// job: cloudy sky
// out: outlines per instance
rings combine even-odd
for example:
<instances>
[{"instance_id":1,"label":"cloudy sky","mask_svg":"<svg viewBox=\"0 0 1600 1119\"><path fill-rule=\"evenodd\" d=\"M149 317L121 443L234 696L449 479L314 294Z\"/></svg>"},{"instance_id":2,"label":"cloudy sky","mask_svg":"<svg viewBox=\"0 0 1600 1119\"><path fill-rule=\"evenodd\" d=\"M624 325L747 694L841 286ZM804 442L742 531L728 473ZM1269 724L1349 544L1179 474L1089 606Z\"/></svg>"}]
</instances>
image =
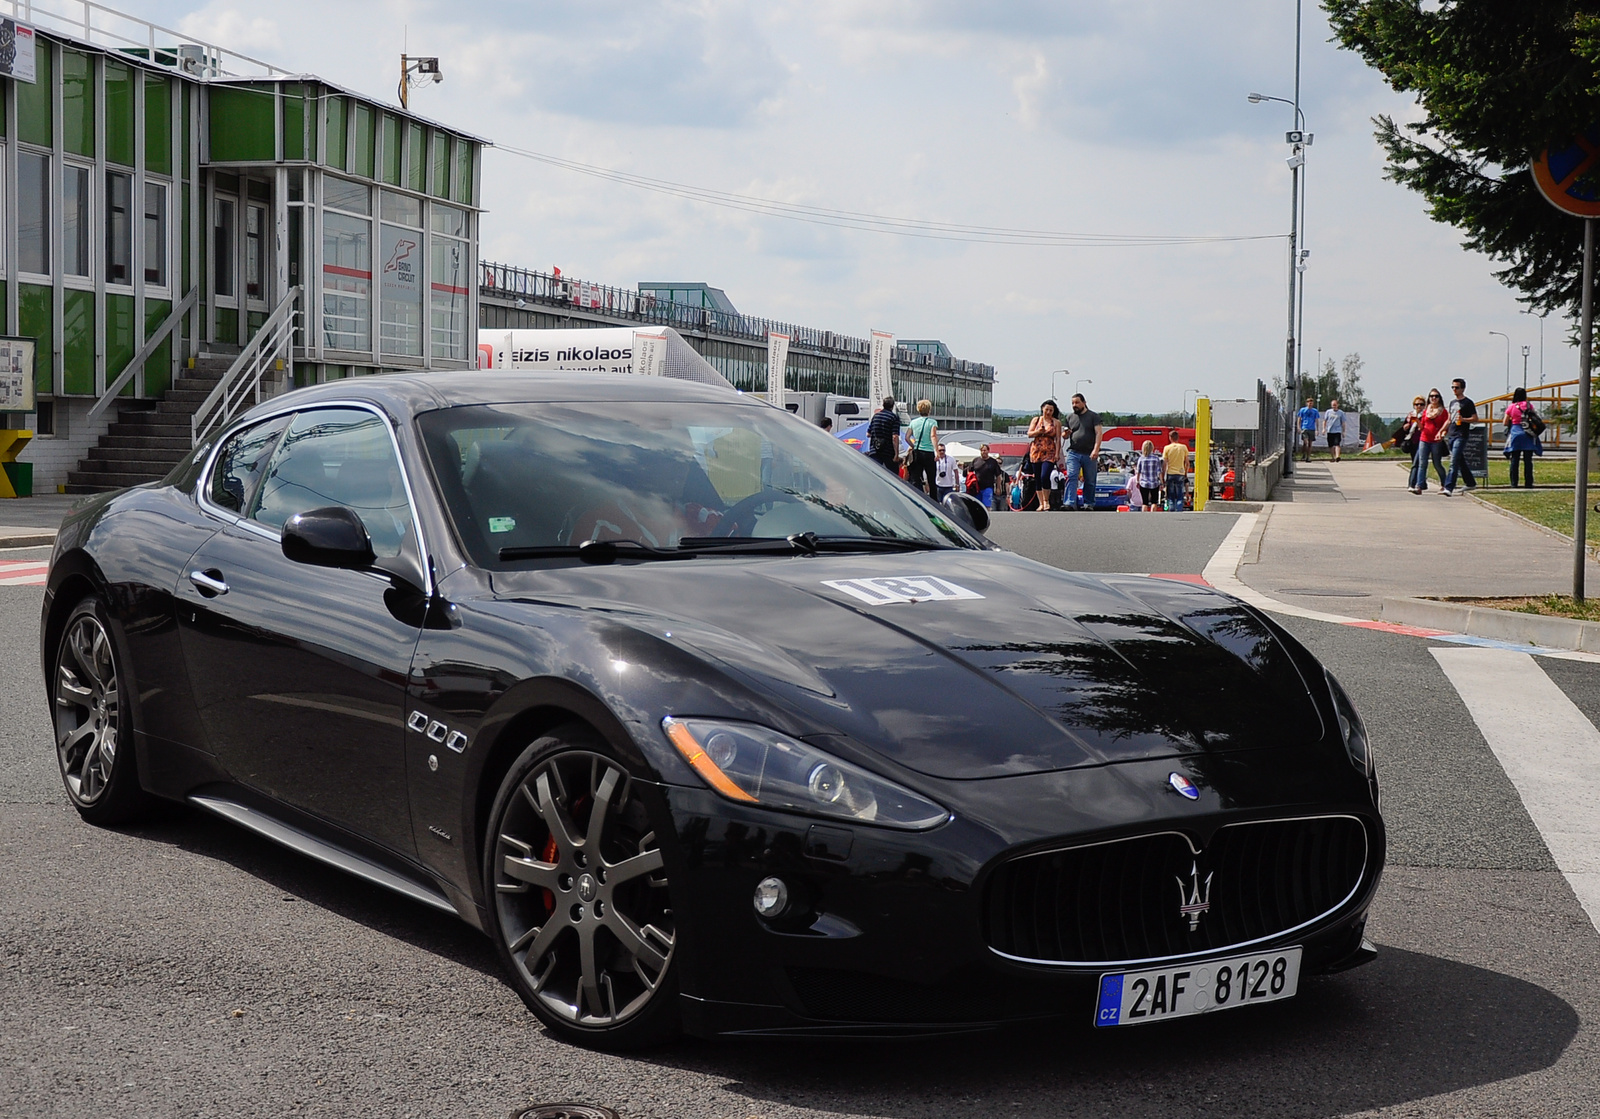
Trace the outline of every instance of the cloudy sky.
<instances>
[{"instance_id":1,"label":"cloudy sky","mask_svg":"<svg viewBox=\"0 0 1600 1119\"><path fill-rule=\"evenodd\" d=\"M1288 97L1293 83L1294 0L655 0L652 4L531 0L277 0L270 5L222 0L119 0L124 11L392 101L400 50L440 56L446 81L414 92L412 108L507 145L639 175L783 202L939 222L1090 234L1259 237L1265 239L1160 247L1077 247L970 244L836 228L703 205L552 168L500 149L485 156L483 257L628 287L642 280L702 280L724 288L741 311L864 336L871 329L944 340L955 354L997 367L996 407L1033 407L1052 387L1084 379L1091 403L1118 411L1178 409L1188 388L1222 398L1248 395L1282 369L1289 213L1288 106L1247 103L1249 91ZM1415 195L1385 181L1369 118L1416 111L1354 57L1331 46L1320 10L1306 0L1302 105L1315 138L1308 167L1306 358L1360 352L1368 391L1381 411L1401 410L1414 392L1464 374L1480 397L1504 388L1507 332L1517 382L1525 344L1538 380L1539 328L1451 229L1430 222ZM1546 322L1545 373L1551 381L1576 375L1565 323Z\"/></svg>"}]
</instances>

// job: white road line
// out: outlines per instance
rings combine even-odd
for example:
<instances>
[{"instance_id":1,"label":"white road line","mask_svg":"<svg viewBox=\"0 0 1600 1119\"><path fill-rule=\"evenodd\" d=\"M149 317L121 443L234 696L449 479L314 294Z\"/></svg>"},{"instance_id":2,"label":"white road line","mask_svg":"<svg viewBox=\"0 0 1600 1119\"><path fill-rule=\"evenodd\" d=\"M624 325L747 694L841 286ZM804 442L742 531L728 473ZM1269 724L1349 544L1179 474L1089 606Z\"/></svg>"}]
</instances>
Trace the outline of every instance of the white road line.
<instances>
[{"instance_id":1,"label":"white road line","mask_svg":"<svg viewBox=\"0 0 1600 1119\"><path fill-rule=\"evenodd\" d=\"M1237 569L1243 557L1245 546L1258 518L1257 513L1240 513L1235 524L1204 568L1203 577L1211 586L1258 608L1271 612L1337 624L1347 624L1360 620L1350 617L1317 611L1279 601L1249 587L1237 578Z\"/></svg>"},{"instance_id":2,"label":"white road line","mask_svg":"<svg viewBox=\"0 0 1600 1119\"><path fill-rule=\"evenodd\" d=\"M1596 929L1600 930L1600 776L1600 733L1528 654L1499 649L1431 647L1431 651L1520 795L1526 809Z\"/></svg>"}]
</instances>

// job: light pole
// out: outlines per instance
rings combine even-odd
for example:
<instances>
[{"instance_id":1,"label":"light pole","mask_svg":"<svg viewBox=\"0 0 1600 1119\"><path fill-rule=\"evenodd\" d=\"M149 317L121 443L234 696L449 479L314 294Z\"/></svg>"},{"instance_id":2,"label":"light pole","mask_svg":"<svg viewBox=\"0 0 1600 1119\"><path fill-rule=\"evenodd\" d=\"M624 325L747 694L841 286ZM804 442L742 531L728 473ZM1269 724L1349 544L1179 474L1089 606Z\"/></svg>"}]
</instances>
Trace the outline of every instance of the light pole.
<instances>
[{"instance_id":1,"label":"light pole","mask_svg":"<svg viewBox=\"0 0 1600 1119\"><path fill-rule=\"evenodd\" d=\"M1055 377L1062 374L1071 375L1070 370L1066 369L1060 369L1051 372L1051 396L1058 400L1059 396L1056 387Z\"/></svg>"},{"instance_id":2,"label":"light pole","mask_svg":"<svg viewBox=\"0 0 1600 1119\"><path fill-rule=\"evenodd\" d=\"M1540 325L1540 346L1539 383L1542 388L1544 381L1544 368L1543 364L1544 352L1544 321L1547 316L1548 312L1537 314L1532 311L1524 310L1519 313L1538 318Z\"/></svg>"},{"instance_id":3,"label":"light pole","mask_svg":"<svg viewBox=\"0 0 1600 1119\"><path fill-rule=\"evenodd\" d=\"M1300 36L1300 2L1296 1L1296 43L1295 92L1293 100L1251 92L1246 99L1253 104L1269 101L1290 105L1294 109L1296 129L1285 134L1292 153L1287 162L1292 172L1288 302L1288 322L1285 357L1284 430L1284 474L1292 474L1293 446L1290 402L1296 395L1296 369L1299 357L1297 319L1297 307L1303 313L1303 303L1297 304L1298 281L1303 263L1299 247L1299 227L1302 184L1301 172L1306 160L1306 148L1313 138L1305 130L1305 116L1299 106Z\"/></svg>"},{"instance_id":4,"label":"light pole","mask_svg":"<svg viewBox=\"0 0 1600 1119\"><path fill-rule=\"evenodd\" d=\"M1095 382L1090 378L1078 378L1075 385L1075 395L1081 395L1081 386L1086 383L1091 385Z\"/></svg>"},{"instance_id":5,"label":"light pole","mask_svg":"<svg viewBox=\"0 0 1600 1119\"><path fill-rule=\"evenodd\" d=\"M1509 379L1511 342L1508 335L1503 332L1490 330L1488 333L1492 336L1499 336L1503 338L1505 342L1506 356L1505 390L1508 395L1510 391Z\"/></svg>"},{"instance_id":6,"label":"light pole","mask_svg":"<svg viewBox=\"0 0 1600 1119\"><path fill-rule=\"evenodd\" d=\"M1524 367L1523 371L1522 386L1525 392L1527 387L1528 373L1528 361L1531 349L1528 345L1523 345L1521 349Z\"/></svg>"},{"instance_id":7,"label":"light pole","mask_svg":"<svg viewBox=\"0 0 1600 1119\"><path fill-rule=\"evenodd\" d=\"M1203 390L1197 388L1185 389L1184 398L1184 409L1181 416L1187 416L1190 410L1189 393L1194 393L1197 399Z\"/></svg>"}]
</instances>

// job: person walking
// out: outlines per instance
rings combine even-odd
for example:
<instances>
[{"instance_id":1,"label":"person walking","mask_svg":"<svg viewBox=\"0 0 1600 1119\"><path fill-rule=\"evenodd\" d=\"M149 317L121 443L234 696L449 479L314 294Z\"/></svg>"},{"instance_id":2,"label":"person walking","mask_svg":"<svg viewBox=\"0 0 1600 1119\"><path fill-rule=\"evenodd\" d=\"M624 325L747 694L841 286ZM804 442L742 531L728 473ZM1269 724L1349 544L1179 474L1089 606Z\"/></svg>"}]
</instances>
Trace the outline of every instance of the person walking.
<instances>
[{"instance_id":1,"label":"person walking","mask_svg":"<svg viewBox=\"0 0 1600 1119\"><path fill-rule=\"evenodd\" d=\"M1063 427L1056 402L1052 399L1048 399L1040 405L1040 414L1031 420L1027 432L1030 441L1028 471L1034 480L1038 511L1050 511L1051 474L1061 458L1062 435Z\"/></svg>"},{"instance_id":2,"label":"person walking","mask_svg":"<svg viewBox=\"0 0 1600 1119\"><path fill-rule=\"evenodd\" d=\"M1165 467L1165 459L1156 452L1153 441L1146 439L1143 443L1137 465L1137 482L1144 511L1154 511L1160 498Z\"/></svg>"},{"instance_id":3,"label":"person walking","mask_svg":"<svg viewBox=\"0 0 1600 1119\"><path fill-rule=\"evenodd\" d=\"M911 485L923 491L931 497L935 495L937 484L935 480L938 437L936 422L931 418L932 403L929 399L921 399L916 404L917 415L907 427L905 437L909 453L907 479Z\"/></svg>"},{"instance_id":4,"label":"person walking","mask_svg":"<svg viewBox=\"0 0 1600 1119\"><path fill-rule=\"evenodd\" d=\"M1444 428L1449 419L1449 414L1443 403L1442 395L1438 389L1432 389L1428 395L1418 430L1418 444L1414 464L1411 492L1418 495L1428 489L1427 475L1430 460L1437 474L1442 488L1446 483L1446 472L1442 462L1445 446Z\"/></svg>"},{"instance_id":5,"label":"person walking","mask_svg":"<svg viewBox=\"0 0 1600 1119\"><path fill-rule=\"evenodd\" d=\"M942 442L938 444L934 467L935 500L941 502L949 494L957 489L960 479L959 466L956 461L948 456L946 445Z\"/></svg>"},{"instance_id":6,"label":"person walking","mask_svg":"<svg viewBox=\"0 0 1600 1119\"><path fill-rule=\"evenodd\" d=\"M1404 451L1410 459L1407 488L1415 493L1418 484L1417 480L1419 472L1417 465L1416 450L1419 440L1421 425L1427 402L1425 397L1420 395L1413 400L1411 410L1402 420L1390 443L1395 449Z\"/></svg>"},{"instance_id":7,"label":"person walking","mask_svg":"<svg viewBox=\"0 0 1600 1119\"><path fill-rule=\"evenodd\" d=\"M1345 414L1340 408L1338 398L1330 400L1330 406L1323 416L1324 429L1332 463L1340 462L1341 447L1344 430Z\"/></svg>"},{"instance_id":8,"label":"person walking","mask_svg":"<svg viewBox=\"0 0 1600 1119\"><path fill-rule=\"evenodd\" d=\"M1518 486L1519 462L1523 464L1524 488L1533 488L1533 458L1544 453L1540 437L1544 424L1527 398L1526 390L1519 386L1513 392L1513 398L1505 413L1506 436L1504 454L1510 461L1510 485L1514 488Z\"/></svg>"},{"instance_id":9,"label":"person walking","mask_svg":"<svg viewBox=\"0 0 1600 1119\"><path fill-rule=\"evenodd\" d=\"M1457 377L1452 383L1453 398L1448 404L1449 417L1446 428L1450 459L1450 469L1442 491L1445 496L1453 496L1458 479L1463 480L1468 491L1476 489L1476 480L1466 459L1467 445L1467 435L1470 428L1470 421L1476 418L1475 403L1465 395L1466 381Z\"/></svg>"},{"instance_id":10,"label":"person walking","mask_svg":"<svg viewBox=\"0 0 1600 1119\"><path fill-rule=\"evenodd\" d=\"M980 444L979 454L972 464L972 469L977 479L978 492L976 496L982 501L986 508L993 510L999 509L995 504L996 487L1005 477L1003 468L998 459L990 457L988 444Z\"/></svg>"},{"instance_id":11,"label":"person walking","mask_svg":"<svg viewBox=\"0 0 1600 1119\"><path fill-rule=\"evenodd\" d=\"M1174 433L1162 453L1168 511L1180 511L1184 508L1187 486L1188 460L1189 449Z\"/></svg>"},{"instance_id":12,"label":"person walking","mask_svg":"<svg viewBox=\"0 0 1600 1119\"><path fill-rule=\"evenodd\" d=\"M1096 506L1096 490L1098 463L1103 433L1100 416L1088 408L1085 397L1079 392L1072 397L1071 410L1065 422L1067 434L1067 487L1066 498L1069 508L1093 510ZM1077 482L1081 473L1083 479L1081 497Z\"/></svg>"},{"instance_id":13,"label":"person walking","mask_svg":"<svg viewBox=\"0 0 1600 1119\"><path fill-rule=\"evenodd\" d=\"M882 402L883 407L870 418L867 431L869 457L892 472L898 472L898 450L901 424L898 415L894 412L895 398L887 395Z\"/></svg>"},{"instance_id":14,"label":"person walking","mask_svg":"<svg viewBox=\"0 0 1600 1119\"><path fill-rule=\"evenodd\" d=\"M1314 397L1308 397L1304 406L1296 414L1298 419L1303 461L1307 462L1311 460L1312 449L1318 424L1321 418L1321 412L1316 408Z\"/></svg>"}]
</instances>

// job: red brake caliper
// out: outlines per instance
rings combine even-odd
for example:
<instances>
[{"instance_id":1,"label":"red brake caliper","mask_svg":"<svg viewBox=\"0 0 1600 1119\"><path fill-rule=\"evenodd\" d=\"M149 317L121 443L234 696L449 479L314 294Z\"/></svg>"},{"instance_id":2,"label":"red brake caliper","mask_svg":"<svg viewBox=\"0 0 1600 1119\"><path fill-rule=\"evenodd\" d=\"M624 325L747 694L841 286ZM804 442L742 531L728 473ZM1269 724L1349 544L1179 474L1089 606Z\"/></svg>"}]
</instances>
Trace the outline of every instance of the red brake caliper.
<instances>
[{"instance_id":1,"label":"red brake caliper","mask_svg":"<svg viewBox=\"0 0 1600 1119\"><path fill-rule=\"evenodd\" d=\"M552 834L548 839L542 855L542 861L548 864L554 864L560 851ZM548 912L553 912L555 905L553 892L544 888L541 892Z\"/></svg>"}]
</instances>

